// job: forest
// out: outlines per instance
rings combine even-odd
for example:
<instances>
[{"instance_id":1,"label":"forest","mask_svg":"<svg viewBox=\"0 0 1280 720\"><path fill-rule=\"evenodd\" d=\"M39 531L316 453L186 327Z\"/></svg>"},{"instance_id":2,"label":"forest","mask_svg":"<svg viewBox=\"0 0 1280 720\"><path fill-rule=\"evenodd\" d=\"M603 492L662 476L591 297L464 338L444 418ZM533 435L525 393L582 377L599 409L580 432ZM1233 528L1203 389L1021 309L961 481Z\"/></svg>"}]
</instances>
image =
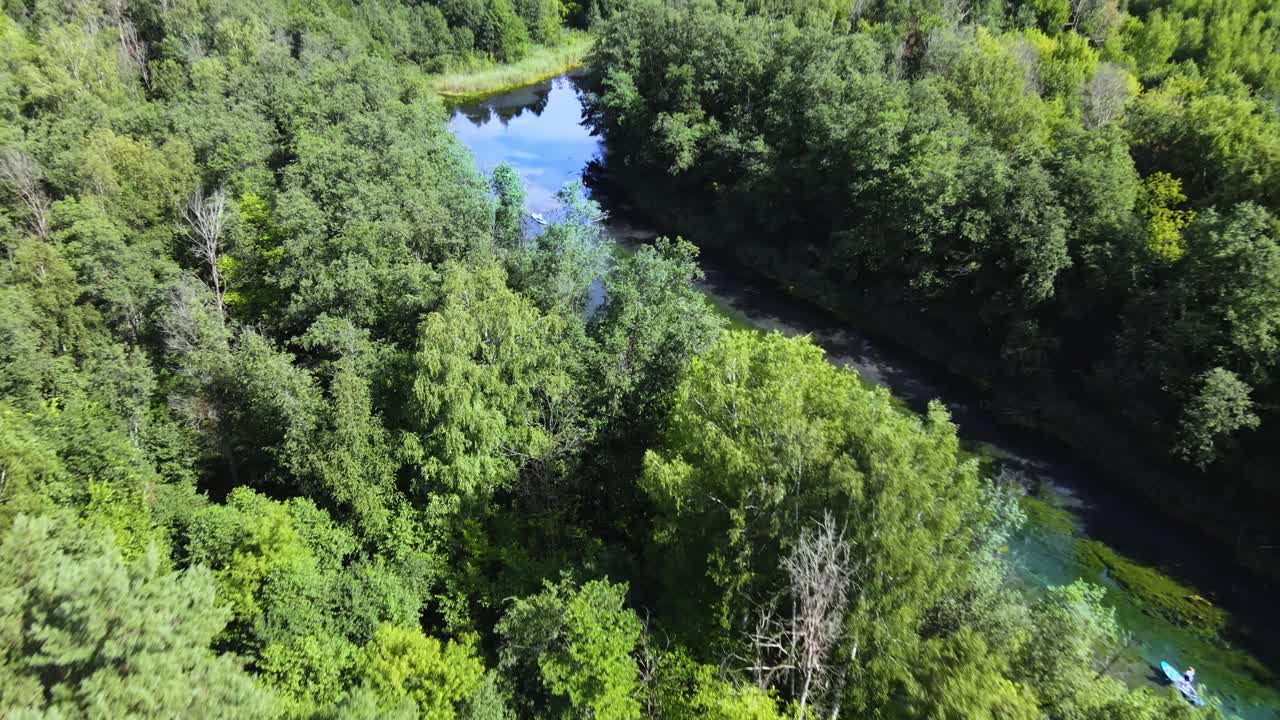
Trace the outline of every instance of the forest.
<instances>
[{"instance_id":1,"label":"forest","mask_svg":"<svg viewBox=\"0 0 1280 720\"><path fill-rule=\"evenodd\" d=\"M1214 534L1241 562L1280 575L1276 514L1280 504L1280 384L1280 252L1275 212L1280 209L1280 5L1269 1L963 0L806 0L754 2L634 3L607 24L593 54L589 121L607 138L612 170L622 184L652 188L643 204L668 227L769 276L780 286L934 359L978 384L1022 423L1050 431L1164 508Z\"/></svg>"},{"instance_id":2,"label":"forest","mask_svg":"<svg viewBox=\"0 0 1280 720\"><path fill-rule=\"evenodd\" d=\"M1270 26L1249 9L1227 30L1203 22L1202 8L1082 18L1075 6L917 9L481 0L405 3L388 0L7 0L0 21L0 713L5 718L749 718L1172 720L1223 717L1214 702L1198 710L1169 688L1130 687L1107 672L1126 640L1102 588L1079 581L1028 597L1012 582L1005 544L1024 518L1012 486L989 478L939 403L916 415L802 338L730 330L695 289L699 249L667 238L617 258L604 251L600 208L577 183L564 187L546 229L530 234L521 177L508 165L483 175L449 131L429 75L464 61L512 59L574 27L599 33L594 121L676 182L786 236L830 222L803 252L827 253L829 273L867 278L930 309L969 302L967 317L1004 329L1005 360L1023 369L1089 338L1111 353L1097 372L1147 414L1177 406L1178 457L1205 468L1245 450L1238 433L1265 418L1276 257L1267 195L1274 128L1264 97L1276 58L1256 54ZM1055 62L1032 94L1014 36ZM959 31L951 12L1006 30ZM1117 307L1115 334L1084 330ZM588 289L601 277L605 301L591 308Z\"/></svg>"}]
</instances>

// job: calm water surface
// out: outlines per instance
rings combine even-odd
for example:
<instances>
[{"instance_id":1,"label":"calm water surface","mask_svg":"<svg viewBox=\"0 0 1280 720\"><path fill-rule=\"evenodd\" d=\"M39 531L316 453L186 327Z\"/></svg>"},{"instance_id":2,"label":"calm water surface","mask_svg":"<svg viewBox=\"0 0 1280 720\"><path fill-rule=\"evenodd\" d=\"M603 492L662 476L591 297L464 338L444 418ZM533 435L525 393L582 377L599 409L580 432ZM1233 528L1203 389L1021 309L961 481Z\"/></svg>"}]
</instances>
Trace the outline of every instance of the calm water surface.
<instances>
[{"instance_id":1,"label":"calm water surface","mask_svg":"<svg viewBox=\"0 0 1280 720\"><path fill-rule=\"evenodd\" d=\"M947 404L966 444L998 457L997 467L1019 473L1072 513L1076 534L1067 536L1046 528L1028 527L1009 549L1023 581L1032 589L1082 578L1110 587L1109 599L1135 644L1112 670L1135 684L1158 683L1157 663L1165 659L1177 666L1195 665L1204 689L1220 698L1226 711L1245 720L1280 720L1280 696L1273 676L1256 657L1275 659L1280 625L1275 613L1274 588L1227 565L1191 531L1154 515L1139 499L1109 488L1097 469L1074 458L1070 450L1004 423L985 407L980 394L931 365L846 327L826 313L789 298L763 282L728 265L703 258L706 279L699 285L710 301L737 325L792 335L808 335L827 350L830 361L854 367L866 380L883 385L916 411L935 398ZM486 174L503 161L517 168L526 185L529 211L551 216L555 208L554 194L567 183L579 180L589 163L601 161L601 143L581 123L582 106L576 77L564 76L451 110L450 127ZM1075 540L1091 537L1192 587L1233 614L1233 643L1251 652L1204 638L1149 614L1108 577L1081 567L1075 555ZM654 235L621 219L625 209L607 207L609 234L623 252ZM597 303L602 293L597 284L594 293Z\"/></svg>"}]
</instances>

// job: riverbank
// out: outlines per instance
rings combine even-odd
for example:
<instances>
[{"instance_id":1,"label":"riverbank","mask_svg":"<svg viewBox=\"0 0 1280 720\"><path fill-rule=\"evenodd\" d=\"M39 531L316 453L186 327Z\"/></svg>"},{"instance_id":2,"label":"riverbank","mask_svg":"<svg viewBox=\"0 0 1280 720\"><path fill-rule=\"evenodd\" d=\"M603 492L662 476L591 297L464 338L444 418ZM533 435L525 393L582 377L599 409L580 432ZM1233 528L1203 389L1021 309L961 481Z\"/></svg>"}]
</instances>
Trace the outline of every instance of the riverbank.
<instances>
[{"instance_id":1,"label":"riverbank","mask_svg":"<svg viewBox=\"0 0 1280 720\"><path fill-rule=\"evenodd\" d=\"M944 371L944 363L930 362L839 317L733 260L733 253L709 247L700 260L706 275L696 287L737 327L810 336L833 363L854 367L863 381L888 387L904 408L919 412L935 397L946 403L960 429L965 455L981 462L988 477L1016 477L1034 496L1024 497L1029 523L1010 543L1006 556L1028 594L1081 579L1108 587L1108 597L1134 641L1108 671L1136 686L1160 685L1150 669L1164 659L1196 665L1231 716L1246 720L1280 720L1271 667L1280 667L1270 650L1280 646L1271 627L1270 590L1222 562L1221 552L1130 493L1078 458L1083 455L1008 417L997 417L988 402L993 392ZM581 77L575 75L530 86L454 110L450 127L486 172L504 161L513 165L525 180L530 212L552 212L555 193L564 183L583 178L611 215L606 229L621 254L675 227L655 227L645 213L631 213L637 197L630 192L607 193L600 140L581 125ZM715 237L711 229L684 230L692 238Z\"/></svg>"},{"instance_id":2,"label":"riverbank","mask_svg":"<svg viewBox=\"0 0 1280 720\"><path fill-rule=\"evenodd\" d=\"M461 67L431 77L431 85L448 104L461 104L543 81L582 67L593 43L592 35L579 31L567 31L561 44L554 46L533 45L523 59L513 63L499 64L489 62Z\"/></svg>"},{"instance_id":3,"label":"riverbank","mask_svg":"<svg viewBox=\"0 0 1280 720\"><path fill-rule=\"evenodd\" d=\"M919 412L930 399L943 399L960 429L963 453L982 462L985 476L1019 482L1028 492L1021 503L1029 521L1010 544L1009 557L1018 584L1032 599L1046 587L1082 580L1107 588L1109 603L1134 641L1114 657L1109 673L1136 687L1160 681L1150 670L1164 660L1192 662L1212 679L1211 695L1221 701L1229 716L1243 720L1280 720L1275 668L1280 666L1275 650L1280 637L1271 624L1270 591L1256 574L1224 560L1225 551L1175 515L1157 512L1134 487L1071 456L1088 457L1037 426L1030 418L1005 411L1007 400L987 401L1003 393L953 372L940 357L931 361L903 344L885 342L886 333L859 333L858 324L781 284L771 274L744 265L723 248L707 246L700 261L708 277L698 285L718 309L738 325L811 337L834 363L855 367L863 381L886 385L905 409ZM630 194L611 197L612 221L630 227L653 227L645 215L627 213ZM918 318L900 317L900 326L920 330Z\"/></svg>"},{"instance_id":4,"label":"riverbank","mask_svg":"<svg viewBox=\"0 0 1280 720\"><path fill-rule=\"evenodd\" d=\"M798 245L790 246L786 254L736 241L715 218L668 195L665 183L610 162L598 164L589 181L598 191L623 197L636 222L655 227L662 233L694 239L706 256L710 254L779 294L810 305L849 326L945 372L979 399L984 413L1005 427L1026 431L1066 447L1098 467L1107 480L1140 497L1148 505L1218 547L1225 559L1246 571L1273 582L1280 578L1280 554L1273 551L1267 522L1246 499L1224 497L1212 474L1199 474L1174 466L1167 457L1144 443L1104 413L1091 406L1084 389L1057 384L1030 384L994 375L992 359L975 350L974 338L958 337L953 327L918 309L887 306L846 287L833 286L822 265L810 262Z\"/></svg>"}]
</instances>

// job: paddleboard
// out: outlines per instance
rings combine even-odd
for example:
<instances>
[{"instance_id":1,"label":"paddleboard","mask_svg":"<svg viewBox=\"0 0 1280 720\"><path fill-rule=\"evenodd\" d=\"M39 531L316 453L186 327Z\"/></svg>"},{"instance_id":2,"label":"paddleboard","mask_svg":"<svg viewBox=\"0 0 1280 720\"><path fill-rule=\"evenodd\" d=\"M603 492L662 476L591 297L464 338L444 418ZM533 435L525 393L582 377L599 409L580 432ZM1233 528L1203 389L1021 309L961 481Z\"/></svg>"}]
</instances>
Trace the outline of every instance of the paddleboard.
<instances>
[{"instance_id":1,"label":"paddleboard","mask_svg":"<svg viewBox=\"0 0 1280 720\"><path fill-rule=\"evenodd\" d=\"M1177 669L1167 662L1162 661L1160 665L1162 670L1171 682L1186 699L1197 706L1203 706L1204 702L1198 695L1195 689Z\"/></svg>"}]
</instances>

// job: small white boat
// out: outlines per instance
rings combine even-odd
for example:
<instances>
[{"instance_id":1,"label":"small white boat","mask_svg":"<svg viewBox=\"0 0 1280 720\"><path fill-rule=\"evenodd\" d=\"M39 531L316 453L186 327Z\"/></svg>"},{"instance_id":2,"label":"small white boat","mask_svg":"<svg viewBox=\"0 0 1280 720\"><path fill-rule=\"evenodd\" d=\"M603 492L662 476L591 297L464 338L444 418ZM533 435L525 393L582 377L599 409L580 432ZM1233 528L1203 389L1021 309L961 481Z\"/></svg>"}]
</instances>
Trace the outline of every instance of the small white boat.
<instances>
[{"instance_id":1,"label":"small white boat","mask_svg":"<svg viewBox=\"0 0 1280 720\"><path fill-rule=\"evenodd\" d=\"M547 220L543 215L539 213L530 213L530 217L536 222L541 225L547 225Z\"/></svg>"}]
</instances>

